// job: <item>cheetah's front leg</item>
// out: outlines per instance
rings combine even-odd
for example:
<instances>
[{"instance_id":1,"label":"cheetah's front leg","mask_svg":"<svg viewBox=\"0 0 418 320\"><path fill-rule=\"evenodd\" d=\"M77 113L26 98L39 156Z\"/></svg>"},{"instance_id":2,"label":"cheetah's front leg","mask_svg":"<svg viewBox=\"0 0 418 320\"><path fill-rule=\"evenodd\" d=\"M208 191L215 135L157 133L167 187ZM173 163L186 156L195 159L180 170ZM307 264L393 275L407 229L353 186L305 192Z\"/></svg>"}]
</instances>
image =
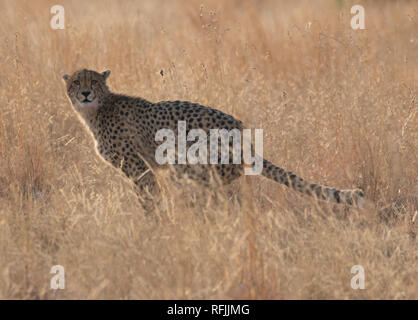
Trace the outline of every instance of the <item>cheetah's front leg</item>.
<instances>
[{"instance_id":1,"label":"cheetah's front leg","mask_svg":"<svg viewBox=\"0 0 418 320\"><path fill-rule=\"evenodd\" d=\"M155 205L158 200L160 196L160 189L156 181L154 174L150 170L144 172L143 176L139 177L138 179L134 180L136 194L137 192L138 199L145 212L147 216L155 211Z\"/></svg>"},{"instance_id":2,"label":"cheetah's front leg","mask_svg":"<svg viewBox=\"0 0 418 320\"><path fill-rule=\"evenodd\" d=\"M124 172L127 177L133 181L135 185L134 189L137 194L140 203L147 215L153 213L155 210L155 204L158 200L161 193L155 175L139 154L129 154L121 160L118 158L111 162L113 165L120 168Z\"/></svg>"}]
</instances>

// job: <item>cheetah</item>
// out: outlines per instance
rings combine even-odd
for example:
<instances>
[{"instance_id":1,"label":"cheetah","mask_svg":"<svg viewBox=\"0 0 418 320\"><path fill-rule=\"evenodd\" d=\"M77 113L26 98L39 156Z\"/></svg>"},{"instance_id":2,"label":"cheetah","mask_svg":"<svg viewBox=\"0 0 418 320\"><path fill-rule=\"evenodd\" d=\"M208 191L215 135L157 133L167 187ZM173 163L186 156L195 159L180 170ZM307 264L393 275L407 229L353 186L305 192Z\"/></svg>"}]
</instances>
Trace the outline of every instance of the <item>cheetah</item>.
<instances>
[{"instance_id":1,"label":"cheetah","mask_svg":"<svg viewBox=\"0 0 418 320\"><path fill-rule=\"evenodd\" d=\"M111 71L98 72L84 69L75 72L71 75L65 74L63 78L66 84L67 94L72 103L74 110L94 138L96 150L101 157L113 166L122 170L127 177L133 181L141 203L146 211L152 207L152 195L159 194L159 188L154 173L163 166L158 164L155 158L155 152L159 144L154 137L159 129L168 128L177 133L179 121L186 121L188 131L195 128L203 129L207 133L210 129L243 130L242 122L227 114L213 108L185 101L167 101L154 103L139 97L132 97L111 92L106 83ZM310 183L293 173L276 166L267 160L263 159L262 176L282 184L304 194L321 200L361 207L364 200L364 192L359 189L341 190L317 184ZM228 184L243 174L243 165L230 162L225 164L172 164L171 166L180 176L184 175L201 183L208 183L213 169L222 184Z\"/></svg>"}]
</instances>

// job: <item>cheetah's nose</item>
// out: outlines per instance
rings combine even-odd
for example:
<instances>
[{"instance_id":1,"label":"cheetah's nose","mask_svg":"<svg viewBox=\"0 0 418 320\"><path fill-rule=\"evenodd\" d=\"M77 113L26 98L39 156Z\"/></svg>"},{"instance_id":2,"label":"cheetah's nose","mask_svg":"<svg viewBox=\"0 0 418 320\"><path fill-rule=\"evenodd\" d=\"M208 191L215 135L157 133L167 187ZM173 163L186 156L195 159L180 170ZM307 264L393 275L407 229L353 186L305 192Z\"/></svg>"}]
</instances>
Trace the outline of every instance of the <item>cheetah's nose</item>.
<instances>
[{"instance_id":1,"label":"cheetah's nose","mask_svg":"<svg viewBox=\"0 0 418 320\"><path fill-rule=\"evenodd\" d=\"M81 95L85 96L86 99L90 94L90 91L85 91L81 93L83 94Z\"/></svg>"}]
</instances>

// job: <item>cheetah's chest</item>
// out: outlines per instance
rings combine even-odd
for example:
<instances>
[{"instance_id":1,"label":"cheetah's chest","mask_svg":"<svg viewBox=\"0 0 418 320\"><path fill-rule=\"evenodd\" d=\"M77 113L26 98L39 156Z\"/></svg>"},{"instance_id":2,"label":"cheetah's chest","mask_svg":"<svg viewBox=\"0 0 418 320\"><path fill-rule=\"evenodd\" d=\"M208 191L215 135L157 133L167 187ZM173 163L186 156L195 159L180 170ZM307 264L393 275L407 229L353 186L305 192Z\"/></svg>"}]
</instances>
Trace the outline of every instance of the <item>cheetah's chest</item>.
<instances>
[{"instance_id":1,"label":"cheetah's chest","mask_svg":"<svg viewBox=\"0 0 418 320\"><path fill-rule=\"evenodd\" d=\"M96 134L95 133L97 151L102 158L117 167L121 167L121 163L136 163L140 159L145 158L151 165L154 164L154 148L147 142L145 137L133 127L126 124L126 122L122 123L118 122L105 122L102 126L98 126Z\"/></svg>"}]
</instances>

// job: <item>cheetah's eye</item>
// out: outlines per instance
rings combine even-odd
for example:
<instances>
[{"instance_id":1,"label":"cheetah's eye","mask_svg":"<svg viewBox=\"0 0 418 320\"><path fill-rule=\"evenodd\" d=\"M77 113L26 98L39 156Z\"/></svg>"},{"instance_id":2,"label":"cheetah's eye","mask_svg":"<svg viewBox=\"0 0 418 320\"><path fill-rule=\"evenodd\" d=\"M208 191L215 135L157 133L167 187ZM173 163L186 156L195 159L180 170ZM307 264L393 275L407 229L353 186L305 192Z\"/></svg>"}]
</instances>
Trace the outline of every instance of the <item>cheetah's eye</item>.
<instances>
[{"instance_id":1,"label":"cheetah's eye","mask_svg":"<svg viewBox=\"0 0 418 320\"><path fill-rule=\"evenodd\" d=\"M93 80L91 82L92 85L96 85L98 82L99 81Z\"/></svg>"},{"instance_id":2,"label":"cheetah's eye","mask_svg":"<svg viewBox=\"0 0 418 320\"><path fill-rule=\"evenodd\" d=\"M73 83L78 86L80 85L80 81L76 80L73 82Z\"/></svg>"}]
</instances>

